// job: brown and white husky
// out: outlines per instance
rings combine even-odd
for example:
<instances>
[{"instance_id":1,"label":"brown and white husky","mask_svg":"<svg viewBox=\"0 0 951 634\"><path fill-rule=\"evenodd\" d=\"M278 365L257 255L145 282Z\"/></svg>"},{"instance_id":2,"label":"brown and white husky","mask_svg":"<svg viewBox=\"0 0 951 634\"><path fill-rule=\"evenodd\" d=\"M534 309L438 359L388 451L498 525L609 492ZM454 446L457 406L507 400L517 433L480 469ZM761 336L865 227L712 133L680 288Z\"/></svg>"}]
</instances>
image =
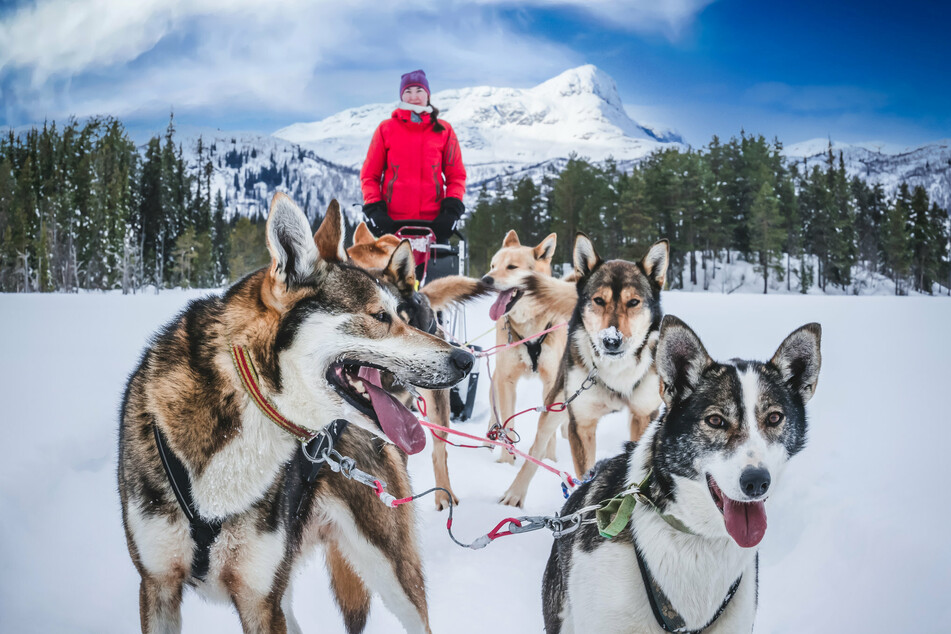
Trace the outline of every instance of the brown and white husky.
<instances>
[{"instance_id":1,"label":"brown and white husky","mask_svg":"<svg viewBox=\"0 0 951 634\"><path fill-rule=\"evenodd\" d=\"M273 408L294 424L317 431L338 418L352 422L333 448L355 459L358 468L385 481L389 492L398 498L411 494L404 453L420 450L426 437L415 416L379 386L383 380L432 389L445 389L462 379L474 364L473 355L405 324L397 312L399 300L363 269L347 264L339 206L333 201L315 237L302 210L280 193L273 199L267 224L267 242L272 264L238 281L222 295L193 301L155 336L129 380L121 410L118 482L129 552L140 575L140 613L143 632L180 631L180 604L187 585L206 597L234 604L246 632L300 632L289 601L294 570L318 544L324 547L333 591L349 632L362 632L375 591L408 631L429 632L425 585L411 507L385 508L371 489L324 468L312 481L302 476L310 464L301 459L301 442L266 417L243 384L232 356L232 345L245 349L257 371L260 388ZM179 503L160 456L161 438L164 451L181 464L194 518L191 523ZM218 534L203 551L196 524L217 527Z\"/></svg>"}]
</instances>

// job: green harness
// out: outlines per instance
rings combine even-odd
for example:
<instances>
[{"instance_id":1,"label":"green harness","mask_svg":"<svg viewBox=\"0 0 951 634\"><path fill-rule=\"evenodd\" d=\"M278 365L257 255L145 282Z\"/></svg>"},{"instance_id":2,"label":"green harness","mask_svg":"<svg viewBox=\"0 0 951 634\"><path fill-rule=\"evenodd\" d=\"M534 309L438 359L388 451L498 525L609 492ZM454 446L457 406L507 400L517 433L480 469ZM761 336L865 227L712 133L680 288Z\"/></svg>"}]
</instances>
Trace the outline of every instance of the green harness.
<instances>
[{"instance_id":1,"label":"green harness","mask_svg":"<svg viewBox=\"0 0 951 634\"><path fill-rule=\"evenodd\" d=\"M601 536L607 539L613 539L626 527L638 502L650 507L674 529L687 534L694 534L678 519L671 515L663 513L645 492L653 472L652 468L640 483L630 487L617 496L602 502L601 507L596 512L596 519L599 532Z\"/></svg>"}]
</instances>

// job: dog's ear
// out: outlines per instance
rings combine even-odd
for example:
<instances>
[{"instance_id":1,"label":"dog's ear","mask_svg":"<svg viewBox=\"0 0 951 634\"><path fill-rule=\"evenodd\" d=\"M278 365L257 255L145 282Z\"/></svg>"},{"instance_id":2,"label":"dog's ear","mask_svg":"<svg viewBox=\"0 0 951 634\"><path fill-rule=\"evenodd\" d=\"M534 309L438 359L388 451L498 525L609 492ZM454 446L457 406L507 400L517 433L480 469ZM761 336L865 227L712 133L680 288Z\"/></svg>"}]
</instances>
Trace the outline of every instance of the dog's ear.
<instances>
[{"instance_id":1,"label":"dog's ear","mask_svg":"<svg viewBox=\"0 0 951 634\"><path fill-rule=\"evenodd\" d=\"M602 261L600 257L597 253L591 240L584 233L580 232L576 235L574 246L573 256L574 269L579 278L587 277Z\"/></svg>"},{"instance_id":2,"label":"dog's ear","mask_svg":"<svg viewBox=\"0 0 951 634\"><path fill-rule=\"evenodd\" d=\"M267 245L272 259L270 274L275 283L286 288L291 288L311 276L315 271L321 257L310 233L311 227L304 213L289 197L282 193L277 193L272 200L266 225L266 233Z\"/></svg>"},{"instance_id":3,"label":"dog's ear","mask_svg":"<svg viewBox=\"0 0 951 634\"><path fill-rule=\"evenodd\" d=\"M416 289L415 266L415 261L412 249L409 240L402 240L390 257L389 261L384 269L384 276L392 282L402 294Z\"/></svg>"},{"instance_id":4,"label":"dog's ear","mask_svg":"<svg viewBox=\"0 0 951 634\"><path fill-rule=\"evenodd\" d=\"M502 247L514 247L521 246L519 239L515 230L509 230L505 237L503 241Z\"/></svg>"},{"instance_id":5,"label":"dog's ear","mask_svg":"<svg viewBox=\"0 0 951 634\"><path fill-rule=\"evenodd\" d=\"M344 245L344 236L343 219L338 201L334 198L330 203L324 218L313 238L322 259L326 261L339 263L347 261L347 255Z\"/></svg>"},{"instance_id":6,"label":"dog's ear","mask_svg":"<svg viewBox=\"0 0 951 634\"><path fill-rule=\"evenodd\" d=\"M683 321L672 315L666 315L662 322L655 355L655 366L662 385L661 391L663 399L668 407L676 400L684 398L696 389L703 371L713 363L697 335Z\"/></svg>"},{"instance_id":7,"label":"dog's ear","mask_svg":"<svg viewBox=\"0 0 951 634\"><path fill-rule=\"evenodd\" d=\"M554 254L557 241L557 233L552 233L533 249L534 258L537 260L551 260Z\"/></svg>"},{"instance_id":8,"label":"dog's ear","mask_svg":"<svg viewBox=\"0 0 951 634\"><path fill-rule=\"evenodd\" d=\"M668 240L664 239L653 244L641 261L641 265L648 276L654 280L662 290L665 284L666 274L669 262L669 244Z\"/></svg>"},{"instance_id":9,"label":"dog's ear","mask_svg":"<svg viewBox=\"0 0 951 634\"><path fill-rule=\"evenodd\" d=\"M813 395L816 387L821 363L821 326L817 323L810 323L799 328L787 336L769 362L778 369L785 382L803 398L803 402L807 402Z\"/></svg>"},{"instance_id":10,"label":"dog's ear","mask_svg":"<svg viewBox=\"0 0 951 634\"><path fill-rule=\"evenodd\" d=\"M354 234L353 241L354 246L362 244L371 244L375 243L375 239L365 222L361 221L357 227Z\"/></svg>"}]
</instances>

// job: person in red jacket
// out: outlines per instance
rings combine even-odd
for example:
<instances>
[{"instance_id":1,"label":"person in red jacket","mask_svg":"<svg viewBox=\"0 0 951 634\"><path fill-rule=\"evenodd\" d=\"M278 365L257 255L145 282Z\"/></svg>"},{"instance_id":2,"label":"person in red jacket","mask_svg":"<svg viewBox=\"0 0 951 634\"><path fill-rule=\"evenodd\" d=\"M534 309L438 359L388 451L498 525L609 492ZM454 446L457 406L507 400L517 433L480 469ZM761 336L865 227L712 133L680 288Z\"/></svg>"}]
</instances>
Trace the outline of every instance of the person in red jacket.
<instances>
[{"instance_id":1,"label":"person in red jacket","mask_svg":"<svg viewBox=\"0 0 951 634\"><path fill-rule=\"evenodd\" d=\"M375 131L360 175L364 202L363 211L376 235L393 232L405 225L431 226L439 242L447 242L456 223L465 211L462 200L465 192L466 174L457 137L449 123L437 118L438 110L430 104L430 87L423 69L402 75L400 86L401 102L390 118L382 122Z\"/></svg>"}]
</instances>

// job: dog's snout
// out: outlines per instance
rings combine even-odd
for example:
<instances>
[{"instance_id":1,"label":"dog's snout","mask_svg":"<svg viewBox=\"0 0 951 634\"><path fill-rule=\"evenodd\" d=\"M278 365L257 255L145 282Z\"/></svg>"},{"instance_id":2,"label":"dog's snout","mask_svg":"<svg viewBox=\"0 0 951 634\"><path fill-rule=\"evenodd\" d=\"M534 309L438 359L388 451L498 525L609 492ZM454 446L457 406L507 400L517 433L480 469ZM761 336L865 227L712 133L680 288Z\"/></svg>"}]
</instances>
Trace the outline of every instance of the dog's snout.
<instances>
[{"instance_id":1,"label":"dog's snout","mask_svg":"<svg viewBox=\"0 0 951 634\"><path fill-rule=\"evenodd\" d=\"M450 355L450 361L454 367L464 374L468 374L474 365L475 357L470 353L460 348L455 348Z\"/></svg>"},{"instance_id":2,"label":"dog's snout","mask_svg":"<svg viewBox=\"0 0 951 634\"><path fill-rule=\"evenodd\" d=\"M753 498L757 498L766 494L771 482L771 477L769 471L764 468L748 467L741 473L740 480L740 486L743 492L748 496Z\"/></svg>"},{"instance_id":3,"label":"dog's snout","mask_svg":"<svg viewBox=\"0 0 951 634\"><path fill-rule=\"evenodd\" d=\"M494 279L489 275L484 275L481 280L485 285L490 286L490 287L494 285Z\"/></svg>"},{"instance_id":4,"label":"dog's snout","mask_svg":"<svg viewBox=\"0 0 951 634\"><path fill-rule=\"evenodd\" d=\"M622 342L622 338L618 337L610 336L602 337L602 344L606 351L617 351L621 346Z\"/></svg>"}]
</instances>

